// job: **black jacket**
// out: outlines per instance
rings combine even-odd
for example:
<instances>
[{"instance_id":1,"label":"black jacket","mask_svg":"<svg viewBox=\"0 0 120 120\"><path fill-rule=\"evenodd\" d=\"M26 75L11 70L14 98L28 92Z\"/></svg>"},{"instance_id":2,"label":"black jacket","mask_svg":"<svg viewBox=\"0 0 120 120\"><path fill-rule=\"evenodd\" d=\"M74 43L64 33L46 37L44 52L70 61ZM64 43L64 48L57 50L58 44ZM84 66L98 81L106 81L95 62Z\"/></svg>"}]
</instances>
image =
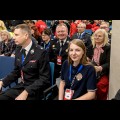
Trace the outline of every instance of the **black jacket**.
<instances>
[{"instance_id":1,"label":"black jacket","mask_svg":"<svg viewBox=\"0 0 120 120\"><path fill-rule=\"evenodd\" d=\"M22 67L21 68L22 58L21 51L21 47L17 47L15 55L15 66L14 71L5 78L3 79L3 83L4 87L8 86L11 83L20 77L21 77L21 70L23 71L24 75L23 74L24 82L24 83L22 82L16 85L14 88L21 88L21 87L25 89L29 94L30 95L34 95L37 90L41 91L41 92L49 86L50 82L50 69L49 62L47 57L48 57L45 50L44 50L38 45L33 42L33 44L30 50L27 55Z\"/></svg>"}]
</instances>

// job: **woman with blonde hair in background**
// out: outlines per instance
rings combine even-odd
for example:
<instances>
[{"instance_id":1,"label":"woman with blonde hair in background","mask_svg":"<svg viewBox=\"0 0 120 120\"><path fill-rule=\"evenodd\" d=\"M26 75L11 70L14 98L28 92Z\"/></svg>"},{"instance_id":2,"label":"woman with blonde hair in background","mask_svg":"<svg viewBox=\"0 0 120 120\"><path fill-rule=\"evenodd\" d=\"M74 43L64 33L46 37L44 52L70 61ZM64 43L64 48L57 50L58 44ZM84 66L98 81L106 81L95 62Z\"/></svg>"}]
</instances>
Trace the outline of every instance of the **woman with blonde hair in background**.
<instances>
[{"instance_id":1,"label":"woman with blonde hair in background","mask_svg":"<svg viewBox=\"0 0 120 120\"><path fill-rule=\"evenodd\" d=\"M93 63L96 70L97 78L98 81L97 84L96 99L99 100L107 100L108 91L109 85L109 76L110 60L110 51L111 47L109 43L108 42L108 33L103 29L99 29L95 31L92 37L93 52L92 63Z\"/></svg>"},{"instance_id":2,"label":"woman with blonde hair in background","mask_svg":"<svg viewBox=\"0 0 120 120\"><path fill-rule=\"evenodd\" d=\"M16 47L16 45L10 34L7 30L2 30L1 33L1 37L2 41L0 43L0 52L1 50L0 56L14 56Z\"/></svg>"}]
</instances>

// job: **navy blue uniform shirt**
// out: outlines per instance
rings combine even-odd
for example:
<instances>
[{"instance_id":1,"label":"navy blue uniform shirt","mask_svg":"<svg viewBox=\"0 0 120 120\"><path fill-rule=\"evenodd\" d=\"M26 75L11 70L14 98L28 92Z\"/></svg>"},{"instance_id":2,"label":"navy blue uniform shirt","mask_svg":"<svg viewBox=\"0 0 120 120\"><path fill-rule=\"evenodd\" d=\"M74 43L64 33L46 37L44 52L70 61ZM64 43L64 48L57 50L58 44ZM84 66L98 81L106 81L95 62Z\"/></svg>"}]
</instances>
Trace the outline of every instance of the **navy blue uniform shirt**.
<instances>
[{"instance_id":1,"label":"navy blue uniform shirt","mask_svg":"<svg viewBox=\"0 0 120 120\"><path fill-rule=\"evenodd\" d=\"M78 98L79 97L87 93L87 91L95 91L97 86L95 85L97 84L96 77L96 72L93 66L91 65L84 65L82 69L79 73L83 74L82 75L82 79L80 80L75 79L74 83L71 87L71 81L69 79L70 74L69 70L70 72L69 68L70 68L68 64L68 63L67 59L66 62L65 60L62 66L61 73L61 79L65 81L65 89L68 88L69 90L70 86L73 91L74 89L74 93L72 99ZM71 77L73 78L76 74L76 72L77 72L80 65L79 65L75 67L73 65L72 68L72 73Z\"/></svg>"}]
</instances>

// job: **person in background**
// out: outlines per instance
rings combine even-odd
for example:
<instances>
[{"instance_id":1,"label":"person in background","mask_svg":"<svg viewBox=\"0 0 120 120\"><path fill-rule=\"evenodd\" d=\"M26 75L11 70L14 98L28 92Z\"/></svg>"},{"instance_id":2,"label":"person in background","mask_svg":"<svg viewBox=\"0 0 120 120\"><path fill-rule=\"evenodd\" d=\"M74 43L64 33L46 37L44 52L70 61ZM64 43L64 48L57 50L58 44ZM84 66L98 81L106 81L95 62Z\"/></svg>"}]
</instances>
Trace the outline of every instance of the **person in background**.
<instances>
[{"instance_id":1,"label":"person in background","mask_svg":"<svg viewBox=\"0 0 120 120\"><path fill-rule=\"evenodd\" d=\"M86 48L82 40L78 39L73 39L69 44L68 51L69 49L68 56L68 60L65 60L62 66L61 75L61 79L59 89L59 100L94 100L96 95L96 87L97 89L96 82L97 84L96 77L96 72L94 66L87 62L86 52Z\"/></svg>"},{"instance_id":2,"label":"person in background","mask_svg":"<svg viewBox=\"0 0 120 120\"><path fill-rule=\"evenodd\" d=\"M57 25L56 30L57 39L53 40L52 39L52 43L49 48L49 54L50 62L54 62L55 64L55 74L54 78L56 83L57 82L58 87L59 86L59 82L60 78L59 80L61 73L61 67L64 61L67 59L68 55L68 44L70 41L70 39L68 35L68 29L66 25L67 24L61 23Z\"/></svg>"},{"instance_id":3,"label":"person in background","mask_svg":"<svg viewBox=\"0 0 120 120\"><path fill-rule=\"evenodd\" d=\"M54 34L54 38L56 38L57 37L56 32L56 28L58 25L59 24L63 23L67 26L68 32L68 36L70 32L70 25L68 21L66 20L56 20L52 26L51 27L52 33Z\"/></svg>"},{"instance_id":4,"label":"person in background","mask_svg":"<svg viewBox=\"0 0 120 120\"><path fill-rule=\"evenodd\" d=\"M32 40L36 42L36 44L40 45L42 40L41 35L41 33L37 30L39 29L35 26L35 22L32 20L26 20L25 23L31 28Z\"/></svg>"},{"instance_id":5,"label":"person in background","mask_svg":"<svg viewBox=\"0 0 120 120\"><path fill-rule=\"evenodd\" d=\"M69 33L70 39L77 31L77 25L73 20L69 20L70 27L70 31Z\"/></svg>"},{"instance_id":6,"label":"person in background","mask_svg":"<svg viewBox=\"0 0 120 120\"><path fill-rule=\"evenodd\" d=\"M106 30L102 29L97 29L94 33L92 37L93 53L92 61L91 61L93 64L95 68L97 76L97 84L96 99L99 100L107 100L109 85L109 77L110 61L110 54L111 46L108 42L108 32L107 34Z\"/></svg>"},{"instance_id":7,"label":"person in background","mask_svg":"<svg viewBox=\"0 0 120 120\"><path fill-rule=\"evenodd\" d=\"M103 21L100 25L101 30L102 29L106 29L105 30L108 34L108 41L111 45L111 37L112 33L111 35L110 30L109 22Z\"/></svg>"},{"instance_id":8,"label":"person in background","mask_svg":"<svg viewBox=\"0 0 120 120\"><path fill-rule=\"evenodd\" d=\"M21 78L21 82L20 82L15 86L12 88L8 89L0 94L0 100L38 100L42 99L43 95L43 91L50 86L50 69L47 52L34 42L31 38L31 30L29 26L25 24L20 24L16 26L14 32L14 36L13 38L17 46L15 54L15 67L13 71L14 72L12 72L0 81L0 89L3 87L1 86L5 87L9 85L13 82L17 80L19 78Z\"/></svg>"},{"instance_id":9,"label":"person in background","mask_svg":"<svg viewBox=\"0 0 120 120\"><path fill-rule=\"evenodd\" d=\"M52 41L51 38L52 33L50 28L45 28L42 33L42 41L40 45L45 49L48 51L49 51L49 48Z\"/></svg>"},{"instance_id":10,"label":"person in background","mask_svg":"<svg viewBox=\"0 0 120 120\"><path fill-rule=\"evenodd\" d=\"M7 30L2 30L1 33L1 37L2 41L0 43L0 52L1 50L0 56L14 56L15 52L14 54L16 47L16 45L13 39L10 34Z\"/></svg>"},{"instance_id":11,"label":"person in background","mask_svg":"<svg viewBox=\"0 0 120 120\"><path fill-rule=\"evenodd\" d=\"M41 34L44 29L47 28L47 24L42 20L37 20L35 23L35 25L37 28L40 34Z\"/></svg>"},{"instance_id":12,"label":"person in background","mask_svg":"<svg viewBox=\"0 0 120 120\"><path fill-rule=\"evenodd\" d=\"M91 35L89 33L85 32L86 26L86 24L81 22L77 25L77 32L73 35L71 39L79 39L83 40L84 43L86 47L87 52L86 53L88 61L89 60L91 60L92 56L91 48L92 44L91 39Z\"/></svg>"},{"instance_id":13,"label":"person in background","mask_svg":"<svg viewBox=\"0 0 120 120\"><path fill-rule=\"evenodd\" d=\"M92 28L92 24L91 24L90 20L81 20L82 22L86 24L86 29L91 29Z\"/></svg>"},{"instance_id":14,"label":"person in background","mask_svg":"<svg viewBox=\"0 0 120 120\"><path fill-rule=\"evenodd\" d=\"M41 33L39 32L37 27L35 26L33 26L31 27L32 37L36 39L37 44L40 45L42 40Z\"/></svg>"}]
</instances>

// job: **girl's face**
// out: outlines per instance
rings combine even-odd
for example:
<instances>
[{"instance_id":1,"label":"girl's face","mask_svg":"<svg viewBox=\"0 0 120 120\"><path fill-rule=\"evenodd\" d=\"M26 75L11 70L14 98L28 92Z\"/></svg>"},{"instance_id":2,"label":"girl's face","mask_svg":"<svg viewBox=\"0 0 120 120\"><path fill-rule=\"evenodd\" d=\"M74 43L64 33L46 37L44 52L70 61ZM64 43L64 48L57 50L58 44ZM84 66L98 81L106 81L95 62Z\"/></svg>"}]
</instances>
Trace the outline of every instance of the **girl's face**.
<instances>
[{"instance_id":1,"label":"girl's face","mask_svg":"<svg viewBox=\"0 0 120 120\"><path fill-rule=\"evenodd\" d=\"M69 55L73 62L78 62L79 63L84 53L83 49L80 47L72 43L71 44L69 50Z\"/></svg>"}]
</instances>

